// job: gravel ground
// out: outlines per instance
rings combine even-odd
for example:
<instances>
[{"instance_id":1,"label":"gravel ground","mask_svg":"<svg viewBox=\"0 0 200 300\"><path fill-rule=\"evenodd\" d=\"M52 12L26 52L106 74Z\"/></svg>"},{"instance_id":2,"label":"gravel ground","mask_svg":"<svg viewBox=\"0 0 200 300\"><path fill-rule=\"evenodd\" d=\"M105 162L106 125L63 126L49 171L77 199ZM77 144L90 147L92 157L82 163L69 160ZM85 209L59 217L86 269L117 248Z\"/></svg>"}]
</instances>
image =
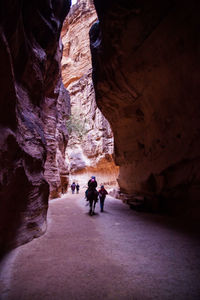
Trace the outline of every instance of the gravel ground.
<instances>
[{"instance_id":1,"label":"gravel ground","mask_svg":"<svg viewBox=\"0 0 200 300\"><path fill-rule=\"evenodd\" d=\"M193 233L175 225L175 220L161 216L135 212L118 200L108 196L105 205L105 212L101 213L97 203L96 214L92 217L88 215L89 208L85 204L83 194L75 195L68 194L57 200L51 200L48 215L48 229L45 235L13 251L7 258L2 266L1 279L1 299L11 300L86 300L128 299L135 300L159 299L190 300L200 300L200 241L198 233Z\"/></svg>"}]
</instances>

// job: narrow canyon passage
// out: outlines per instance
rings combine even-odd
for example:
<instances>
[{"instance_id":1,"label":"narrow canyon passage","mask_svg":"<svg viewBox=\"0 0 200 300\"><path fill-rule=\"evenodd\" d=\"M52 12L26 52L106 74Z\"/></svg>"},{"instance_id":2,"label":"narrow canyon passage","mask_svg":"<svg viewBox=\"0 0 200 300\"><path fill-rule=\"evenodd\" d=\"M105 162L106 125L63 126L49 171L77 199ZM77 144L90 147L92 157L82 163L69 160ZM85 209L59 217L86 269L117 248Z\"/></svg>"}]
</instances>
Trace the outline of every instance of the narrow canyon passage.
<instances>
[{"instance_id":1,"label":"narrow canyon passage","mask_svg":"<svg viewBox=\"0 0 200 300\"><path fill-rule=\"evenodd\" d=\"M105 206L105 213L99 213L99 203L96 208L96 214L92 218L88 214L88 207L83 199L83 194L75 195L68 194L57 200L51 201L48 216L48 229L45 235L13 251L7 260L6 267L2 269L2 280L1 284L3 288L2 299L16 300L53 299L89 299L143 299L174 299L179 300L200 299L199 273L200 259L200 245L197 235L183 232L175 227L171 219L167 219L163 216L140 213L131 210L120 201L108 196Z\"/></svg>"}]
</instances>

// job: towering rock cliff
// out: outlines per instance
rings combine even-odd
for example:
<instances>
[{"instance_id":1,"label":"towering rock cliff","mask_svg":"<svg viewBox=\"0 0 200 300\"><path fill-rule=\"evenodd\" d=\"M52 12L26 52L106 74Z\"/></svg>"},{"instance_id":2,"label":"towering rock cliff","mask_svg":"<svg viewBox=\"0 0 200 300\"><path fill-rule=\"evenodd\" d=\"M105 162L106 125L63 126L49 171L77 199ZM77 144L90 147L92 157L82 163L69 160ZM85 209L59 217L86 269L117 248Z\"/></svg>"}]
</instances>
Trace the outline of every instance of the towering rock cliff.
<instances>
[{"instance_id":1,"label":"towering rock cliff","mask_svg":"<svg viewBox=\"0 0 200 300\"><path fill-rule=\"evenodd\" d=\"M45 229L46 214L48 203L49 189L48 184L43 175L44 171L44 165L47 153L47 147L50 143L50 138L55 141L55 131L59 140L66 139L66 131L61 139L62 126L56 124L57 113L56 108L60 104L60 100L65 97L60 76L60 62L61 44L59 40L62 24L70 6L70 1L65 0L45 1L0 1L0 37L1 41L0 52L1 67L0 72L0 197L0 255L8 249L25 242L41 234ZM59 127L47 133L48 124ZM55 155L53 147L51 153Z\"/></svg>"},{"instance_id":2,"label":"towering rock cliff","mask_svg":"<svg viewBox=\"0 0 200 300\"><path fill-rule=\"evenodd\" d=\"M199 91L200 81L199 72L200 68L199 35L200 22L199 15L199 1L194 0L190 2L173 0L162 1L94 0L100 22L95 24L90 32L94 71L93 78L95 87L97 104L110 123L114 134L115 142L115 156L116 162L120 167L119 184L122 192L132 199L138 195L143 196L147 207L154 210L161 208L173 212L199 217L200 175L199 151L200 145L200 110Z\"/></svg>"},{"instance_id":3,"label":"towering rock cliff","mask_svg":"<svg viewBox=\"0 0 200 300\"><path fill-rule=\"evenodd\" d=\"M66 154L70 173L71 180L77 180L82 184L86 183L91 174L97 175L99 183L116 184L116 178L118 173L118 169L115 165L112 158L113 148L113 136L109 124L98 108L97 109L91 75L92 71L89 37L89 31L92 25L97 19L96 12L91 0L80 0L72 8L65 21L62 32L62 39L64 46L62 65L62 71L63 81L70 94L71 102L71 110L72 116L68 123L68 128L72 129L71 132Z\"/></svg>"}]
</instances>

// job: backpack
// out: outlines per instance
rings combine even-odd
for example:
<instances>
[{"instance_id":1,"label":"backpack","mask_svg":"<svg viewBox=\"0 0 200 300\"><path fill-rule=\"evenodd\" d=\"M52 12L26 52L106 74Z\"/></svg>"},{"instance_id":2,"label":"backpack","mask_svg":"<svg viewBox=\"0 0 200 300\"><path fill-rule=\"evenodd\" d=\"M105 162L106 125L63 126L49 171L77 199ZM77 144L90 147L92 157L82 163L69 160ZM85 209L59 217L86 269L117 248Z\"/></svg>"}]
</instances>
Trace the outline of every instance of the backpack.
<instances>
[{"instance_id":1,"label":"backpack","mask_svg":"<svg viewBox=\"0 0 200 300\"><path fill-rule=\"evenodd\" d=\"M103 189L99 190L99 196L101 197L105 197L107 193L105 189L101 190Z\"/></svg>"}]
</instances>

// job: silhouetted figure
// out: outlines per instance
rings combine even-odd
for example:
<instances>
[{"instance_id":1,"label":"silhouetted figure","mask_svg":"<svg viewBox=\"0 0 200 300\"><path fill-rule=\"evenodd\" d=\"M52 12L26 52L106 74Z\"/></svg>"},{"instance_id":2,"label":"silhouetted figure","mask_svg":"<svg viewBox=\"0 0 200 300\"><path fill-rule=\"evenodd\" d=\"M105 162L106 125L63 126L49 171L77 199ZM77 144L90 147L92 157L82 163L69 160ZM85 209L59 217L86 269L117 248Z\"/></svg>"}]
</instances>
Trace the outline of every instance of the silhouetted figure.
<instances>
[{"instance_id":1,"label":"silhouetted figure","mask_svg":"<svg viewBox=\"0 0 200 300\"><path fill-rule=\"evenodd\" d=\"M97 187L97 182L95 176L91 176L91 178L88 182L88 190L95 190Z\"/></svg>"},{"instance_id":2,"label":"silhouetted figure","mask_svg":"<svg viewBox=\"0 0 200 300\"><path fill-rule=\"evenodd\" d=\"M76 185L76 192L78 195L80 187L78 183Z\"/></svg>"},{"instance_id":3,"label":"silhouetted figure","mask_svg":"<svg viewBox=\"0 0 200 300\"><path fill-rule=\"evenodd\" d=\"M96 203L98 200L98 191L96 190L97 184L97 180L96 182L95 176L92 176L90 180L88 182L88 188L85 193L87 200L88 202L89 200L90 208L89 214L92 215L94 214L95 207Z\"/></svg>"},{"instance_id":4,"label":"silhouetted figure","mask_svg":"<svg viewBox=\"0 0 200 300\"><path fill-rule=\"evenodd\" d=\"M108 193L102 184L100 191L99 189L99 193L100 205L101 212L105 211L104 210L104 204L106 196Z\"/></svg>"},{"instance_id":5,"label":"silhouetted figure","mask_svg":"<svg viewBox=\"0 0 200 300\"><path fill-rule=\"evenodd\" d=\"M71 186L72 195L73 194L74 194L76 186L75 182L73 182Z\"/></svg>"}]
</instances>

